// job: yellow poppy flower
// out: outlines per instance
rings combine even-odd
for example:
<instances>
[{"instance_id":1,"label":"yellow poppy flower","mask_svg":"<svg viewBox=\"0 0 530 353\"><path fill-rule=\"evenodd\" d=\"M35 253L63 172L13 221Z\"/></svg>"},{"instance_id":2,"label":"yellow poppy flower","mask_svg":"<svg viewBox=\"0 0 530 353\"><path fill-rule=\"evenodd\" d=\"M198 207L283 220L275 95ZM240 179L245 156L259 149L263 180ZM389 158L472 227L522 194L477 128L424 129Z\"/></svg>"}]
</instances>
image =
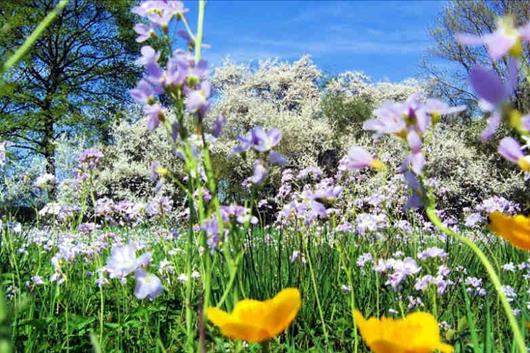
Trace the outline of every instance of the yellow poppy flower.
<instances>
[{"instance_id":1,"label":"yellow poppy flower","mask_svg":"<svg viewBox=\"0 0 530 353\"><path fill-rule=\"evenodd\" d=\"M494 212L489 215L490 221L490 227L491 231L507 240L515 246L522 249L530 250L530 218L520 215L512 216L506 215L500 212Z\"/></svg>"},{"instance_id":2,"label":"yellow poppy flower","mask_svg":"<svg viewBox=\"0 0 530 353\"><path fill-rule=\"evenodd\" d=\"M449 345L441 342L439 329L437 321L430 313L422 312L418 312L407 315L404 319L380 318L382 319L372 318L366 320L360 312L355 310L353 314L360 332L365 342L372 352L377 353L432 353L438 351L444 353L449 353L453 352L453 348Z\"/></svg>"},{"instance_id":3,"label":"yellow poppy flower","mask_svg":"<svg viewBox=\"0 0 530 353\"><path fill-rule=\"evenodd\" d=\"M230 314L218 308L207 308L206 313L209 320L221 330L222 334L230 338L242 340L250 342L261 342L266 341L280 334L289 326L296 316L301 306L301 298L299 290L295 288L288 288L281 291L272 299L261 301L246 299L238 302L233 310Z\"/></svg>"}]
</instances>

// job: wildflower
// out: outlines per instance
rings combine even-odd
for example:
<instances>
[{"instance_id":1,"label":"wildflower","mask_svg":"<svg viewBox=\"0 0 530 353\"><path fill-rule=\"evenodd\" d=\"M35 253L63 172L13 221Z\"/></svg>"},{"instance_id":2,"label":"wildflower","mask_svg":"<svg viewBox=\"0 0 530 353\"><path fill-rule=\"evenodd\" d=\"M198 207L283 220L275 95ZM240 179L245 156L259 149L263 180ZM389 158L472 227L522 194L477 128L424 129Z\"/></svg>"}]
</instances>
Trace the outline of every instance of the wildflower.
<instances>
[{"instance_id":1,"label":"wildflower","mask_svg":"<svg viewBox=\"0 0 530 353\"><path fill-rule=\"evenodd\" d=\"M355 146L350 149L348 153L339 163L339 169L344 170L356 170L366 168L368 167L377 170L381 169L384 167L383 163L379 160L373 157L369 152L364 149L360 147Z\"/></svg>"},{"instance_id":2,"label":"wildflower","mask_svg":"<svg viewBox=\"0 0 530 353\"><path fill-rule=\"evenodd\" d=\"M149 20L151 24L161 28L165 32L167 32L169 23L174 16L178 18L188 11L181 1L143 1L140 5L135 7L130 11Z\"/></svg>"},{"instance_id":3,"label":"wildflower","mask_svg":"<svg viewBox=\"0 0 530 353\"><path fill-rule=\"evenodd\" d=\"M185 100L186 110L190 113L197 113L202 116L206 113L209 107L208 99L211 93L211 86L209 82L205 81L200 84L199 89L189 91Z\"/></svg>"},{"instance_id":4,"label":"wildflower","mask_svg":"<svg viewBox=\"0 0 530 353\"><path fill-rule=\"evenodd\" d=\"M150 252L143 255L137 259L136 254L137 247L134 244L130 243L122 247L118 246L114 246L111 251L111 257L107 259L106 265L106 269L111 278L122 278L135 271L141 266L149 263L151 256Z\"/></svg>"},{"instance_id":5,"label":"wildflower","mask_svg":"<svg viewBox=\"0 0 530 353\"><path fill-rule=\"evenodd\" d=\"M144 111L148 116L149 117L148 126L147 126L149 130L153 130L157 128L160 124L160 122L165 120L165 115L162 109L162 107L159 103L155 103L155 104L144 106Z\"/></svg>"},{"instance_id":6,"label":"wildflower","mask_svg":"<svg viewBox=\"0 0 530 353\"><path fill-rule=\"evenodd\" d=\"M212 131L212 135L217 138L221 136L222 131L227 122L227 119L223 116L219 115L215 120L213 124Z\"/></svg>"},{"instance_id":7,"label":"wildflower","mask_svg":"<svg viewBox=\"0 0 530 353\"><path fill-rule=\"evenodd\" d=\"M489 215L490 221L490 227L491 231L513 244L515 246L522 249L530 250L530 218L520 215L512 216L506 215L500 212L494 212Z\"/></svg>"},{"instance_id":8,"label":"wildflower","mask_svg":"<svg viewBox=\"0 0 530 353\"><path fill-rule=\"evenodd\" d=\"M367 263L372 262L373 262L373 256L369 253L362 253L358 258L356 263L358 267L364 267Z\"/></svg>"},{"instance_id":9,"label":"wildflower","mask_svg":"<svg viewBox=\"0 0 530 353\"><path fill-rule=\"evenodd\" d=\"M243 340L249 342L261 342L266 341L280 334L289 326L296 316L301 306L301 299L299 290L294 288L287 288L278 293L274 298L264 301L245 299L237 303L234 309L230 314L218 308L207 308L206 313L209 320L221 330L222 334L232 339Z\"/></svg>"},{"instance_id":10,"label":"wildflower","mask_svg":"<svg viewBox=\"0 0 530 353\"><path fill-rule=\"evenodd\" d=\"M156 33L153 26L147 25L142 23L138 23L140 24L136 24L133 28L134 30L138 35L137 39L136 37L136 42L141 43L151 38L156 37Z\"/></svg>"},{"instance_id":11,"label":"wildflower","mask_svg":"<svg viewBox=\"0 0 530 353\"><path fill-rule=\"evenodd\" d=\"M366 320L359 311L355 310L353 314L360 332L365 342L374 353L431 353L437 351L444 353L453 352L453 348L449 345L441 342L440 337L440 331L435 318L430 313L422 312L411 313L402 319L383 318L381 319L371 318Z\"/></svg>"},{"instance_id":12,"label":"wildflower","mask_svg":"<svg viewBox=\"0 0 530 353\"><path fill-rule=\"evenodd\" d=\"M482 36L476 36L471 34L461 33L457 34L456 38L459 43L468 46L485 45L489 55L493 60L497 60L508 54L514 57L521 57L523 50L523 42L530 42L530 23L518 28L514 28L513 18L508 15L497 20L497 27L495 31Z\"/></svg>"},{"instance_id":13,"label":"wildflower","mask_svg":"<svg viewBox=\"0 0 530 353\"><path fill-rule=\"evenodd\" d=\"M498 151L505 159L518 165L521 170L530 172L530 156L525 156L521 150L521 147L517 141L513 138L509 137L504 137L500 142L499 146Z\"/></svg>"},{"instance_id":14,"label":"wildflower","mask_svg":"<svg viewBox=\"0 0 530 353\"><path fill-rule=\"evenodd\" d=\"M478 65L472 68L470 72L470 82L474 90L479 95L479 105L483 111L489 114L487 122L487 126L481 135L481 140L486 140L490 139L497 129L502 121L503 113L502 109L505 102L513 95L518 79L518 66L515 60L508 61L508 69L504 83L501 78L495 71L487 69Z\"/></svg>"},{"instance_id":15,"label":"wildflower","mask_svg":"<svg viewBox=\"0 0 530 353\"><path fill-rule=\"evenodd\" d=\"M136 285L134 293L138 299L144 299L147 297L151 300L153 300L160 295L163 291L163 287L160 279L156 275L145 272L143 269L137 269L135 273Z\"/></svg>"},{"instance_id":16,"label":"wildflower","mask_svg":"<svg viewBox=\"0 0 530 353\"><path fill-rule=\"evenodd\" d=\"M422 251L417 255L418 259L423 260L425 260L431 258L440 258L442 259L447 257L448 255L444 250L436 247L431 247Z\"/></svg>"},{"instance_id":17,"label":"wildflower","mask_svg":"<svg viewBox=\"0 0 530 353\"><path fill-rule=\"evenodd\" d=\"M101 159L102 157L103 159L103 153L100 151L94 148L89 148L91 149L84 150L79 157L78 160L79 161L78 168L82 170L93 170L97 168Z\"/></svg>"},{"instance_id":18,"label":"wildflower","mask_svg":"<svg viewBox=\"0 0 530 353\"><path fill-rule=\"evenodd\" d=\"M486 295L486 291L482 286L483 280L475 277L467 277L464 282L468 287L467 290L469 292L479 296L484 296Z\"/></svg>"},{"instance_id":19,"label":"wildflower","mask_svg":"<svg viewBox=\"0 0 530 353\"><path fill-rule=\"evenodd\" d=\"M144 46L141 48L141 52L142 56L138 59L137 58L136 63L142 65L146 65L150 63L155 63L159 60L161 53L156 51L150 46Z\"/></svg>"},{"instance_id":20,"label":"wildflower","mask_svg":"<svg viewBox=\"0 0 530 353\"><path fill-rule=\"evenodd\" d=\"M252 176L246 179L249 183L256 185L260 185L264 182L268 175L268 171L264 164L261 160L260 161L259 159L255 161L254 166L254 171Z\"/></svg>"},{"instance_id":21,"label":"wildflower","mask_svg":"<svg viewBox=\"0 0 530 353\"><path fill-rule=\"evenodd\" d=\"M158 87L152 85L147 81L145 79L141 79L135 88L129 91L132 97L139 103L151 105L156 103L155 97L162 92Z\"/></svg>"},{"instance_id":22,"label":"wildflower","mask_svg":"<svg viewBox=\"0 0 530 353\"><path fill-rule=\"evenodd\" d=\"M251 148L259 152L268 152L279 143L282 137L282 134L280 130L275 128L266 131L261 127L258 126L253 128L244 136L238 136L239 143L232 151L232 153L240 153L248 151Z\"/></svg>"}]
</instances>

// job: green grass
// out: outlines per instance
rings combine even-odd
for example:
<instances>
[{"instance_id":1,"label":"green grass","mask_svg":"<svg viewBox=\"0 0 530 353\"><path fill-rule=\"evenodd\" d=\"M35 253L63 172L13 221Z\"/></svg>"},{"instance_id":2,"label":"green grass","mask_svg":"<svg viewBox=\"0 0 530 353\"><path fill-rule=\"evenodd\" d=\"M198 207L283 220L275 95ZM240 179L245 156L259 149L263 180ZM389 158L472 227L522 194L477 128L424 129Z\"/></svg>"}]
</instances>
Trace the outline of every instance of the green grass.
<instances>
[{"instance_id":1,"label":"green grass","mask_svg":"<svg viewBox=\"0 0 530 353\"><path fill-rule=\"evenodd\" d=\"M434 236L417 230L408 236L389 228L380 240L372 236L358 237L351 234L331 234L325 229L284 230L256 228L240 241L247 243L232 295L242 298L266 299L287 286L301 289L303 306L293 325L270 345L271 352L342 352L368 352L353 328L351 309L356 306L366 316L389 315L390 308L406 315L409 295L419 296L425 305L420 310L434 312L438 320L448 322L448 327L442 330L443 340L453 345L456 352L513 352L512 335L499 302L479 262L468 249L461 245L443 242ZM48 281L53 272L51 258L57 249L43 250L41 245L33 244L26 247L26 255L17 251L25 242L26 232L15 234L5 231L1 239L0 254L1 284L7 295L7 317L1 331L10 341L15 352L181 352L185 350L186 328L184 299L186 286L177 280L178 275L186 272L185 240L165 240L156 236L155 228L140 227L132 229L120 228L111 229L123 239L146 239L154 256L150 272L155 272L160 261L166 258L174 265L175 273L163 279L165 290L163 295L153 301L135 299L133 278L123 285L117 280L112 280L100 290L95 284L96 270L103 266L109 253L108 249L90 259L80 258L61 266L67 280L60 285ZM455 283L441 296L430 290L420 293L414 289L414 280L408 279L399 293L386 284L386 275L376 274L369 265L363 270L356 265L358 256L369 251L376 258L390 258L397 250L414 259L418 251L430 246L444 247L449 253L447 264L453 271L450 276ZM512 304L521 311L519 318L528 320L528 280L523 277L528 270L511 273L496 267L502 281L516 289L518 296ZM528 260L528 255L494 239L489 243L479 245L497 266L510 262L517 264ZM221 297L228 277L223 257L216 255L213 259L211 302L215 304ZM222 337L217 330L206 323L207 352L232 352L244 348ZM488 294L484 297L469 296L461 282L467 276L483 277ZM201 301L201 280L195 280L192 299L193 311L197 314ZM423 261L420 275L435 274L440 260ZM291 264L290 257L294 249L303 252L306 262L296 261ZM36 273L46 281L42 286L26 285ZM200 271L200 254L193 248L193 268ZM44 233L51 238L63 233L56 229ZM251 345L243 349L250 352L259 352L259 346ZM351 294L342 290L342 285L353 287ZM468 271L467 275L453 269L462 266ZM96 234L112 230L104 229Z\"/></svg>"}]
</instances>

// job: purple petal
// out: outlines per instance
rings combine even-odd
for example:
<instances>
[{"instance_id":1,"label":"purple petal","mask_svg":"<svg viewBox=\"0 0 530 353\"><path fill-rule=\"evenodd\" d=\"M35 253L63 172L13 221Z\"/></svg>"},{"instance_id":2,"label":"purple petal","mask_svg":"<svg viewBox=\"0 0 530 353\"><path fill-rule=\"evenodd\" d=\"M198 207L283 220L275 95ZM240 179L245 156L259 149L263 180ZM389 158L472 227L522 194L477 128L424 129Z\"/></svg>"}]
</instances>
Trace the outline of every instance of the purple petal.
<instances>
[{"instance_id":1,"label":"purple petal","mask_svg":"<svg viewBox=\"0 0 530 353\"><path fill-rule=\"evenodd\" d=\"M484 43L484 41L482 37L471 34L465 33L457 33L455 36L456 41L461 44L464 45L471 46L480 45Z\"/></svg>"},{"instance_id":2,"label":"purple petal","mask_svg":"<svg viewBox=\"0 0 530 353\"><path fill-rule=\"evenodd\" d=\"M499 127L501 120L501 116L499 112L496 111L488 118L486 127L481 134L480 139L484 142L490 139Z\"/></svg>"},{"instance_id":3,"label":"purple petal","mask_svg":"<svg viewBox=\"0 0 530 353\"><path fill-rule=\"evenodd\" d=\"M500 77L494 72L477 65L470 70L470 78L471 84L476 93L483 99L495 106L501 103L506 97L505 87Z\"/></svg>"},{"instance_id":4,"label":"purple petal","mask_svg":"<svg viewBox=\"0 0 530 353\"><path fill-rule=\"evenodd\" d=\"M270 151L268 158L269 158L269 162L274 165L284 166L287 162L287 160L285 156L279 153L274 151Z\"/></svg>"},{"instance_id":5,"label":"purple petal","mask_svg":"<svg viewBox=\"0 0 530 353\"><path fill-rule=\"evenodd\" d=\"M422 142L420 136L413 130L412 130L408 132L407 137L407 141L413 153L417 153L421 150Z\"/></svg>"},{"instance_id":6,"label":"purple petal","mask_svg":"<svg viewBox=\"0 0 530 353\"><path fill-rule=\"evenodd\" d=\"M484 43L490 56L494 61L499 59L506 55L515 44L517 39L513 37L505 35L503 30L498 29L494 32L490 34L484 35Z\"/></svg>"},{"instance_id":7,"label":"purple petal","mask_svg":"<svg viewBox=\"0 0 530 353\"><path fill-rule=\"evenodd\" d=\"M516 163L524 156L521 150L521 147L518 142L514 139L510 137L506 137L501 140L499 145L498 152L506 159L511 162Z\"/></svg>"}]
</instances>

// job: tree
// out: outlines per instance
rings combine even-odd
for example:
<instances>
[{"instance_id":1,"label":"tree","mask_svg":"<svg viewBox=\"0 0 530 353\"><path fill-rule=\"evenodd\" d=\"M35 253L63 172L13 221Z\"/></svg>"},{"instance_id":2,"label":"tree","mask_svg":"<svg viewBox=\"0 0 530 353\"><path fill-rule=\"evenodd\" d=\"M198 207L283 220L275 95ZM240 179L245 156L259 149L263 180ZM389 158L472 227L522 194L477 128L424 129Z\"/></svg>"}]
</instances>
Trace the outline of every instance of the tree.
<instances>
[{"instance_id":1,"label":"tree","mask_svg":"<svg viewBox=\"0 0 530 353\"><path fill-rule=\"evenodd\" d=\"M490 33L495 30L497 18L506 15L511 15L514 19L515 25L520 26L528 21L530 13L530 8L527 1L454 0L445 7L436 26L431 31L431 35L434 41L434 45L429 51L422 65L427 74L434 79L434 91L436 95L443 97L454 105L459 104L473 105L477 98L468 85L468 73L474 65L479 64L492 68L501 74L505 71L506 60L502 60L492 63L483 47L465 47L456 43L455 34L461 32L479 35ZM514 100L515 105L520 109L528 110L529 92L527 82L522 82ZM524 50L525 60L529 60L530 54L527 46Z\"/></svg>"},{"instance_id":2,"label":"tree","mask_svg":"<svg viewBox=\"0 0 530 353\"><path fill-rule=\"evenodd\" d=\"M45 156L47 163L47 171L55 175L55 139L61 134L76 134L86 131L99 138L121 105L130 101L127 91L137 79L138 71L134 61L138 48L132 29L135 20L129 10L134 0L106 1L72 0L37 42L27 57L7 75L6 81L0 88L0 137L14 142L15 147ZM18 47L47 13L56 6L57 0L3 0L0 4L0 56L8 56L11 51Z\"/></svg>"}]
</instances>

